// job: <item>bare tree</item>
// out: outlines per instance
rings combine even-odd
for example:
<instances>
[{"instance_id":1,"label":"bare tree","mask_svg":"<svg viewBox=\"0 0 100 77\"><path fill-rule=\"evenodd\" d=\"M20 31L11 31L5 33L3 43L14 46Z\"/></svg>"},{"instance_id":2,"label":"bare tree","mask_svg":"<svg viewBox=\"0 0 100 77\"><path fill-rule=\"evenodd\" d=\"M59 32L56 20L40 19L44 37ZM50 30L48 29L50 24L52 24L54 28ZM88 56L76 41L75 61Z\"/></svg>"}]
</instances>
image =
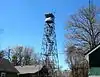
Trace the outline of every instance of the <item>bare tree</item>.
<instances>
[{"instance_id":1,"label":"bare tree","mask_svg":"<svg viewBox=\"0 0 100 77\"><path fill-rule=\"evenodd\" d=\"M82 49L78 48L74 46L70 46L65 52L67 56L67 61L71 70L71 73L72 77L88 77L88 61L86 60Z\"/></svg>"},{"instance_id":2,"label":"bare tree","mask_svg":"<svg viewBox=\"0 0 100 77\"><path fill-rule=\"evenodd\" d=\"M38 63L38 60L36 59L38 59L36 55L33 50L33 49L26 47L20 46L18 46L12 49L13 53L12 58L12 63L15 65L30 65Z\"/></svg>"},{"instance_id":3,"label":"bare tree","mask_svg":"<svg viewBox=\"0 0 100 77\"><path fill-rule=\"evenodd\" d=\"M2 51L4 50L0 51L0 58L3 58L4 56L4 51Z\"/></svg>"},{"instance_id":4,"label":"bare tree","mask_svg":"<svg viewBox=\"0 0 100 77\"><path fill-rule=\"evenodd\" d=\"M68 38L72 39L70 40L73 41L75 45L83 47L86 49L86 48L90 50L91 49L92 49L100 43L100 23L96 21L99 21L97 20L98 10L96 7L97 6L91 5L89 5L91 6L87 8L83 8L78 11L79 12L73 15L72 14L70 18L71 18L68 22L67 31L71 33L69 34L67 34L67 38Z\"/></svg>"}]
</instances>

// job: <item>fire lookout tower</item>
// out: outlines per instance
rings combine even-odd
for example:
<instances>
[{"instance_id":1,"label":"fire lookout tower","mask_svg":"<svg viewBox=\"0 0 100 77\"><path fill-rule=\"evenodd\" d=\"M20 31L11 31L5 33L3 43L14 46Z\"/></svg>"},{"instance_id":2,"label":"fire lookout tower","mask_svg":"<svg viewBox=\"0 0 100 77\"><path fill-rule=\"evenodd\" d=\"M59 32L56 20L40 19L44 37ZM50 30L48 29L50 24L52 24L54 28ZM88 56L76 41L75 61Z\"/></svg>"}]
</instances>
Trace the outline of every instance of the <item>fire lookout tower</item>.
<instances>
[{"instance_id":1,"label":"fire lookout tower","mask_svg":"<svg viewBox=\"0 0 100 77\"><path fill-rule=\"evenodd\" d=\"M45 22L44 31L42 43L42 51L43 57L42 57L44 62L44 66L45 64L49 70L49 77L56 77L57 75L56 69L57 71L59 69L59 65L58 54L57 47L56 36L55 29L55 25L54 21L55 17L52 13L46 13L45 16Z\"/></svg>"}]
</instances>

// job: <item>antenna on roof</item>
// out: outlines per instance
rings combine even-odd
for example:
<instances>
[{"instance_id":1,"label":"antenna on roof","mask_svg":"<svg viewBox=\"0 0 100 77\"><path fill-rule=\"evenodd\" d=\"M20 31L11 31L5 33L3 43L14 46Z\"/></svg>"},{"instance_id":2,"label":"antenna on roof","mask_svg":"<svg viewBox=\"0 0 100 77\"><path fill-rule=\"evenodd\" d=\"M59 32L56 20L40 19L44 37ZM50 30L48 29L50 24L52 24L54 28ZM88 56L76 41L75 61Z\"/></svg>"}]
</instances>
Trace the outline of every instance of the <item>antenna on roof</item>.
<instances>
[{"instance_id":1,"label":"antenna on roof","mask_svg":"<svg viewBox=\"0 0 100 77\"><path fill-rule=\"evenodd\" d=\"M93 7L93 0L89 0L89 11L91 7L92 5Z\"/></svg>"},{"instance_id":2,"label":"antenna on roof","mask_svg":"<svg viewBox=\"0 0 100 77\"><path fill-rule=\"evenodd\" d=\"M55 17L56 11L56 9L52 9L52 12Z\"/></svg>"}]
</instances>

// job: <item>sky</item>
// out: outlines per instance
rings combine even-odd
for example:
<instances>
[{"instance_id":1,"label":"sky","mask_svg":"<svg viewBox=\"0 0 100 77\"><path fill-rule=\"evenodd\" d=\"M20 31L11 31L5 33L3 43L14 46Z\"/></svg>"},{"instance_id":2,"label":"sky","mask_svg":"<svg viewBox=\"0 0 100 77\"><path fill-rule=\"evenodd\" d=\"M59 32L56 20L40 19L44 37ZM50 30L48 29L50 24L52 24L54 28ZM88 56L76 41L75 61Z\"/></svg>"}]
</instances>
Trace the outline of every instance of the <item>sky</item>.
<instances>
[{"instance_id":1,"label":"sky","mask_svg":"<svg viewBox=\"0 0 100 77\"><path fill-rule=\"evenodd\" d=\"M45 19L44 14L48 12L50 12L54 13L55 17L56 17L55 21L56 25L55 23L56 31L55 29L56 35L57 45L58 51L59 53L63 53L64 51L64 45L68 40L69 39L65 39L64 34L66 34L66 30L65 32L64 27L68 25L66 23L70 16L71 15L77 12L79 8L83 7L88 5L88 0L0 0L0 34L0 48L3 49L10 47L13 47L19 45L27 46L32 47L34 48L35 52L41 52L42 41L44 30L44 21ZM59 54L59 64L64 68L61 69L65 69L68 68L68 67L65 61L65 54ZM99 6L100 0L95 0L94 3Z\"/></svg>"}]
</instances>

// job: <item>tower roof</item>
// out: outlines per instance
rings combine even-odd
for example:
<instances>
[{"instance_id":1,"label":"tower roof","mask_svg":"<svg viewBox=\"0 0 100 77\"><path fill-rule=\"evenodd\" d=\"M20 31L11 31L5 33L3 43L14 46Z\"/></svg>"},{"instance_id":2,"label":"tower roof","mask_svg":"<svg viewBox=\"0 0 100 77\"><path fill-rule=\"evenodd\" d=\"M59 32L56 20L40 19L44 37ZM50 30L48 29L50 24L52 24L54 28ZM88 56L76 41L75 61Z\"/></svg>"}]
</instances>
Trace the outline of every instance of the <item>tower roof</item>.
<instances>
[{"instance_id":1,"label":"tower roof","mask_svg":"<svg viewBox=\"0 0 100 77\"><path fill-rule=\"evenodd\" d=\"M51 13L46 13L45 16L47 19L49 17L54 18L54 15Z\"/></svg>"}]
</instances>

